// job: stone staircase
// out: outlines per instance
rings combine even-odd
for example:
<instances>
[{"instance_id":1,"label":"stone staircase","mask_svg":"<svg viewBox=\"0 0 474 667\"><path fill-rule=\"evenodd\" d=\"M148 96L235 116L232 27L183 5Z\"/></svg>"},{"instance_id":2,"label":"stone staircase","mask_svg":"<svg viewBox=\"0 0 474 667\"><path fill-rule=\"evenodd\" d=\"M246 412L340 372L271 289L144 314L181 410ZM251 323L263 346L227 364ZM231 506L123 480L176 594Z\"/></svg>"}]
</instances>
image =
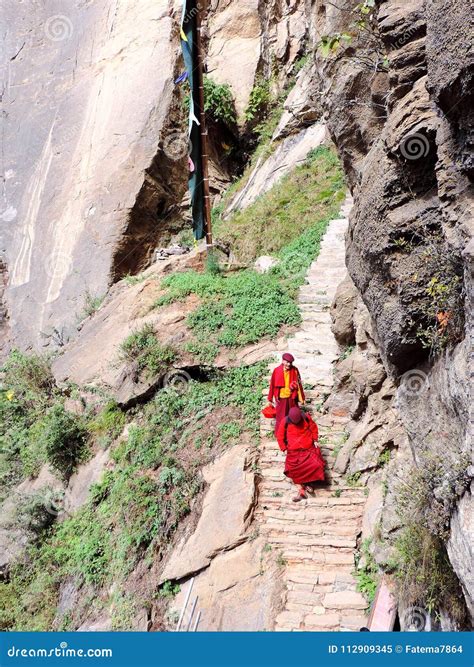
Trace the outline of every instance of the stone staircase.
<instances>
[{"instance_id":1,"label":"stone staircase","mask_svg":"<svg viewBox=\"0 0 474 667\"><path fill-rule=\"evenodd\" d=\"M267 548L278 553L278 558L283 565L284 592L284 610L277 616L274 629L278 631L324 631L357 630L366 624L367 601L357 590L353 574L357 536L361 533L362 516L366 497L363 489L348 485L333 469L335 451L346 439L347 416L339 414L319 414L318 409L333 385L333 364L340 352L330 328L329 308L338 285L345 275L345 236L352 200L347 198L340 211L341 218L331 221L321 244L320 254L309 270L306 284L301 287L299 297L302 323L298 332L288 340L287 350L293 354L305 385L313 388L306 392L308 405L319 428L319 444L326 463L327 485L317 489L314 495L299 503L292 503L296 488L283 474L285 455L279 449L273 435L273 420L261 419L261 450L259 465L262 477L259 489L259 499L255 517L259 523L259 533L266 540Z\"/></svg>"}]
</instances>

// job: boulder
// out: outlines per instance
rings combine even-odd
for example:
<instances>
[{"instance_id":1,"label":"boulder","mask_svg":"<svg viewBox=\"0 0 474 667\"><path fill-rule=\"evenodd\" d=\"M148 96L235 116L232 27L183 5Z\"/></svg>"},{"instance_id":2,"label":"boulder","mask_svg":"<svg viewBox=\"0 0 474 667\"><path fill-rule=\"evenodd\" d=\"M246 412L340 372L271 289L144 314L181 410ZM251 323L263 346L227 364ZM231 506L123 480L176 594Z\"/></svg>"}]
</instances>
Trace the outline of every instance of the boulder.
<instances>
[{"instance_id":1,"label":"boulder","mask_svg":"<svg viewBox=\"0 0 474 667\"><path fill-rule=\"evenodd\" d=\"M303 127L315 123L320 117L322 112L318 89L317 89L313 62L309 61L298 74L295 85L291 90L284 104L284 110L278 125L273 135L273 140L279 140L291 134L296 133Z\"/></svg>"},{"instance_id":2,"label":"boulder","mask_svg":"<svg viewBox=\"0 0 474 667\"><path fill-rule=\"evenodd\" d=\"M253 87L262 47L261 42L261 23L258 9L259 5L258 0L242 0L237 3L215 0L212 4L212 11L208 25L209 41L207 60L207 68L208 74L215 82L229 84L232 90L238 115L242 119Z\"/></svg>"},{"instance_id":3,"label":"boulder","mask_svg":"<svg viewBox=\"0 0 474 667\"><path fill-rule=\"evenodd\" d=\"M255 270L259 273L267 273L270 269L278 264L278 260L276 258L269 256L261 256L256 259L254 266Z\"/></svg>"},{"instance_id":4,"label":"boulder","mask_svg":"<svg viewBox=\"0 0 474 667\"><path fill-rule=\"evenodd\" d=\"M332 322L331 329L337 341L341 345L350 345L355 343L354 316L354 312L359 294L348 273L343 281L339 284L333 301L331 305L331 316Z\"/></svg>"},{"instance_id":5,"label":"boulder","mask_svg":"<svg viewBox=\"0 0 474 667\"><path fill-rule=\"evenodd\" d=\"M238 631L245 632L270 631L274 629L274 620L281 604L281 581L279 568L275 561L275 557L264 550L265 538L259 537L227 551L221 552L213 559L208 568L198 574L195 578L190 601L198 597L197 610L202 612L198 630L203 631ZM190 583L185 583L170 606L169 615L176 615L180 613ZM185 627L187 627L189 612L185 616Z\"/></svg>"},{"instance_id":6,"label":"boulder","mask_svg":"<svg viewBox=\"0 0 474 667\"><path fill-rule=\"evenodd\" d=\"M231 549L246 540L247 520L255 501L255 484L254 475L246 471L246 446L240 445L232 448L203 470L204 479L209 486L203 501L203 509L197 525L192 535L184 537L170 555L161 577L161 582L181 579L208 567L217 554Z\"/></svg>"},{"instance_id":7,"label":"boulder","mask_svg":"<svg viewBox=\"0 0 474 667\"><path fill-rule=\"evenodd\" d=\"M447 546L448 554L452 565L461 583L468 607L471 615L474 616L474 579L472 571L474 534L473 521L474 512L473 487L472 482L470 488L464 494L460 500L451 518L451 534Z\"/></svg>"}]
</instances>

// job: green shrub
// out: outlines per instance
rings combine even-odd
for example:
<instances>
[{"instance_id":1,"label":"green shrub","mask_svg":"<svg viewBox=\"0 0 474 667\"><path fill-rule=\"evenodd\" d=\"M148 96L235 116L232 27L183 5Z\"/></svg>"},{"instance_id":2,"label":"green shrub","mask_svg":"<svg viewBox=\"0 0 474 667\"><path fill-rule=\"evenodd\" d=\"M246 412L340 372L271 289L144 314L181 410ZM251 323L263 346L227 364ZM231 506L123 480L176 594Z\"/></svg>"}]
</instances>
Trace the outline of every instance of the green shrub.
<instances>
[{"instance_id":1,"label":"green shrub","mask_svg":"<svg viewBox=\"0 0 474 667\"><path fill-rule=\"evenodd\" d=\"M87 445L87 432L85 423L81 418L66 411L63 405L57 404L50 409L43 421L38 435L44 444L44 448L48 462L63 478L68 479L74 471L79 463L83 462L87 457L89 452Z\"/></svg>"},{"instance_id":2,"label":"green shrub","mask_svg":"<svg viewBox=\"0 0 474 667\"><path fill-rule=\"evenodd\" d=\"M241 435L242 431L241 424L236 421L233 421L220 424L218 429L219 431L219 439L222 443L226 444L230 441L236 440Z\"/></svg>"},{"instance_id":3,"label":"green shrub","mask_svg":"<svg viewBox=\"0 0 474 667\"><path fill-rule=\"evenodd\" d=\"M72 516L47 531L42 542L37 541L29 549L28 555L13 568L9 585L0 583L0 598L9 604L8 612L0 611L0 626L4 629L50 630L55 616L60 582L72 577L78 587L85 583L94 590L104 586L121 586L140 560L154 559L167 544L180 521L190 510L191 500L203 486L197 471L211 460L212 453L207 449L196 449L191 445L202 435L205 440L208 436L210 424L206 417L214 411L232 410L233 417L221 431L224 441L246 431L256 438L259 432L259 418L262 388L266 381L267 364L262 362L253 366L236 368L199 383L191 381L187 392L168 391L159 393L134 416L140 422L130 428L127 440L118 442L112 452L115 468L105 472L101 481L92 486L87 503ZM130 611L138 602L135 595L126 600L114 599L114 628L130 629ZM110 404L106 412L115 412Z\"/></svg>"},{"instance_id":4,"label":"green shrub","mask_svg":"<svg viewBox=\"0 0 474 667\"><path fill-rule=\"evenodd\" d=\"M165 581L160 587L158 591L157 596L163 598L172 598L176 596L180 592L181 588L179 584L174 584L170 581Z\"/></svg>"},{"instance_id":5,"label":"green shrub","mask_svg":"<svg viewBox=\"0 0 474 667\"><path fill-rule=\"evenodd\" d=\"M39 538L53 525L63 505L64 493L58 491L44 488L36 492L21 497L17 503L15 509L15 525L27 533L33 538Z\"/></svg>"},{"instance_id":6,"label":"green shrub","mask_svg":"<svg viewBox=\"0 0 474 667\"><path fill-rule=\"evenodd\" d=\"M55 385L48 358L35 355L29 356L14 350L1 369L2 387L0 394L0 499L5 498L12 487L26 477L37 474L46 459L44 444L40 436L41 425L45 412L61 397Z\"/></svg>"},{"instance_id":7,"label":"green shrub","mask_svg":"<svg viewBox=\"0 0 474 667\"><path fill-rule=\"evenodd\" d=\"M379 579L379 569L370 551L371 538L363 540L360 552L356 558L356 568L353 574L357 583L357 590L365 596L370 605L374 601ZM363 558L363 565L359 568L360 559Z\"/></svg>"},{"instance_id":8,"label":"green shrub","mask_svg":"<svg viewBox=\"0 0 474 667\"><path fill-rule=\"evenodd\" d=\"M468 454L459 454L458 460L449 462L436 456L423 456L419 466L413 466L408 475L409 483L400 481L396 489L397 503L397 512L403 524L415 520L426 528L432 534L444 540L449 539L451 515L460 497L468 486L470 478L468 471L470 460Z\"/></svg>"},{"instance_id":9,"label":"green shrub","mask_svg":"<svg viewBox=\"0 0 474 667\"><path fill-rule=\"evenodd\" d=\"M148 376L155 376L166 371L166 370L176 357L176 353L171 347L161 345L156 336L153 325L149 324L145 324L141 329L129 335L120 346L122 359L131 362L136 363L139 372L145 371Z\"/></svg>"},{"instance_id":10,"label":"green shrub","mask_svg":"<svg viewBox=\"0 0 474 667\"><path fill-rule=\"evenodd\" d=\"M52 396L55 385L48 358L44 356L32 355L27 355L15 350L10 355L2 368L2 381L3 389L9 393L14 399L30 402L32 401L44 403Z\"/></svg>"},{"instance_id":11,"label":"green shrub","mask_svg":"<svg viewBox=\"0 0 474 667\"><path fill-rule=\"evenodd\" d=\"M99 296L94 296L87 290L84 299L84 306L82 311L77 318L79 322L93 315L100 307L104 301L105 295Z\"/></svg>"},{"instance_id":12,"label":"green shrub","mask_svg":"<svg viewBox=\"0 0 474 667\"><path fill-rule=\"evenodd\" d=\"M201 274L190 272L172 275L162 282L162 287L169 287L169 292L160 303L166 300L183 298L193 292L202 296L202 304L188 316L187 322L190 327L201 339L206 338L208 344L232 347L244 345L255 342L263 337L276 335L283 324L293 325L301 321L297 305L287 294L276 277L267 274L261 275L249 270L228 276Z\"/></svg>"},{"instance_id":13,"label":"green shrub","mask_svg":"<svg viewBox=\"0 0 474 667\"><path fill-rule=\"evenodd\" d=\"M234 100L229 84L218 84L209 77L205 75L204 80L205 112L216 122L221 122L227 125L233 125L236 121L236 114Z\"/></svg>"},{"instance_id":14,"label":"green shrub","mask_svg":"<svg viewBox=\"0 0 474 667\"><path fill-rule=\"evenodd\" d=\"M442 460L437 457L422 456L419 466L408 472L409 483L400 482L395 490L397 511L402 527L395 543L395 560L393 564L398 582L398 594L402 602L407 606L419 606L436 615L443 611L447 612L462 628L466 621L466 611L463 597L458 580L453 570L446 551L445 543L450 534L450 522L453 510L469 481L468 469L470 462L469 456L460 454L457 462Z\"/></svg>"},{"instance_id":15,"label":"green shrub","mask_svg":"<svg viewBox=\"0 0 474 667\"><path fill-rule=\"evenodd\" d=\"M356 472L346 476L345 481L345 482L348 486L357 487L361 485L360 479L361 477L361 472Z\"/></svg>"},{"instance_id":16,"label":"green shrub","mask_svg":"<svg viewBox=\"0 0 474 667\"><path fill-rule=\"evenodd\" d=\"M272 100L270 85L271 85L270 79L263 76L259 76L256 81L254 86L250 94L248 105L243 116L248 123L262 118L268 110Z\"/></svg>"},{"instance_id":17,"label":"green shrub","mask_svg":"<svg viewBox=\"0 0 474 667\"><path fill-rule=\"evenodd\" d=\"M117 405L114 401L109 401L99 413L88 422L87 427L90 434L99 436L104 446L108 445L114 439L119 436L125 426L126 418L124 413Z\"/></svg>"},{"instance_id":18,"label":"green shrub","mask_svg":"<svg viewBox=\"0 0 474 667\"><path fill-rule=\"evenodd\" d=\"M431 614L438 616L441 611L447 612L450 616L461 628L465 626L467 620L464 599L458 579L454 573L443 541L418 523L411 521L402 528L401 533L395 544L397 554L395 564L396 569L397 593L400 600L407 607L414 606L424 608Z\"/></svg>"}]
</instances>

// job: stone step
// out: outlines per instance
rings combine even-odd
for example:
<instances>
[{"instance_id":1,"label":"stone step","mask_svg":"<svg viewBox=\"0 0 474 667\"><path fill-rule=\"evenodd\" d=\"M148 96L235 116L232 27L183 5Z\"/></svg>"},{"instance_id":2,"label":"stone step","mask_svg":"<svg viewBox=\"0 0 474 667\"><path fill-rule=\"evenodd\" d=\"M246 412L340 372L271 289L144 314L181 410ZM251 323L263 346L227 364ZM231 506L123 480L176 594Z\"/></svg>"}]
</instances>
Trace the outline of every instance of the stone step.
<instances>
[{"instance_id":1,"label":"stone step","mask_svg":"<svg viewBox=\"0 0 474 667\"><path fill-rule=\"evenodd\" d=\"M319 256L310 266L305 283L299 290L298 303L302 318L299 328L287 341L286 348L293 353L303 379L312 388L305 391L308 406L318 425L320 436L319 446L326 463L326 485L319 488L302 503L292 503L296 486L284 475L285 454L281 453L273 435L274 420L261 419L259 453L259 495L254 517L266 542L281 554L286 564L283 576L286 590L284 608L275 621L275 631L315 631L358 630L366 624L365 614L366 602L356 590L356 584L352 575L357 538L361 531L361 521L366 499L364 488L347 486L343 476L332 470L334 449L346 440L349 415L328 413L321 414L315 410L329 393L334 383L333 368L340 351L331 330L330 308L338 285L346 274L344 241L352 199L348 196L341 206L340 217L330 223L322 241ZM280 353L276 351L274 360L269 365L270 373L280 362Z\"/></svg>"}]
</instances>

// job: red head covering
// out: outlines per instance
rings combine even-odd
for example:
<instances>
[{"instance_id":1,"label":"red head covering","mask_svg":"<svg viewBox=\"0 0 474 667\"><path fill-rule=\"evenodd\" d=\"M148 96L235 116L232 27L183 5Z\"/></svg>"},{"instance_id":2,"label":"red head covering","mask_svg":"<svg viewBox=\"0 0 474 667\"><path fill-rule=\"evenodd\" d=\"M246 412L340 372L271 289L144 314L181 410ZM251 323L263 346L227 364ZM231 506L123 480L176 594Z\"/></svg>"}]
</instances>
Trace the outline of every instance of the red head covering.
<instances>
[{"instance_id":1,"label":"red head covering","mask_svg":"<svg viewBox=\"0 0 474 667\"><path fill-rule=\"evenodd\" d=\"M291 407L289 411L288 416L290 420L293 424L297 424L301 421L303 417L302 412L298 407Z\"/></svg>"},{"instance_id":2,"label":"red head covering","mask_svg":"<svg viewBox=\"0 0 474 667\"><path fill-rule=\"evenodd\" d=\"M282 359L291 363L295 362L293 361L295 360L293 355L289 353L286 353L282 355Z\"/></svg>"}]
</instances>

